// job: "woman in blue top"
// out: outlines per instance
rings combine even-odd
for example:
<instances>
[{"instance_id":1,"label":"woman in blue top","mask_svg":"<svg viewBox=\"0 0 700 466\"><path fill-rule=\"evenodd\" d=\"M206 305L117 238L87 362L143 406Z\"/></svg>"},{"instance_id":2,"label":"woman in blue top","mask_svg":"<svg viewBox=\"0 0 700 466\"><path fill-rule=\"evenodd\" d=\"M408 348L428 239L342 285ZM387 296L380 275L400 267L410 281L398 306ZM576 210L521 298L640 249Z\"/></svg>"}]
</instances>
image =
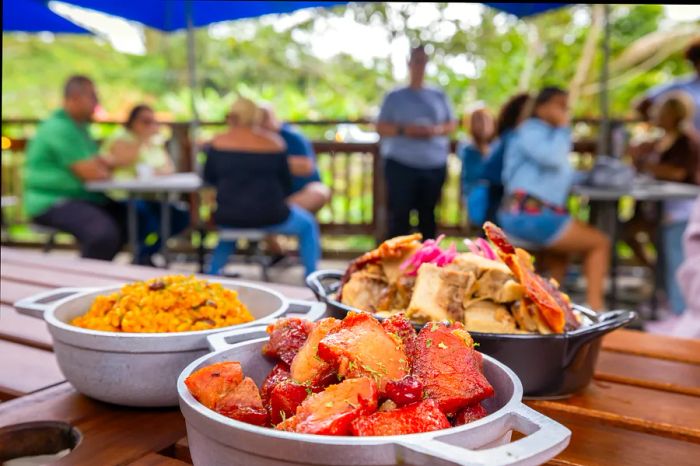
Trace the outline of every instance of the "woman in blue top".
<instances>
[{"instance_id":1,"label":"woman in blue top","mask_svg":"<svg viewBox=\"0 0 700 466\"><path fill-rule=\"evenodd\" d=\"M524 118L526 106L530 100L530 95L526 93L521 93L513 96L501 107L495 126L495 134L496 138L490 146L485 146L488 150L486 157L482 158L483 152L477 150L478 145L474 144L467 146L461 151L462 167L462 190L468 210L470 223L481 230L481 225L486 221L497 222L497 213L503 197L503 187L502 180L504 153L514 133L515 128L521 123ZM472 116L472 134L475 141L479 140L479 130L483 131L488 125L475 125L474 118L476 112ZM489 135L489 141L493 136L493 125L491 123Z\"/></svg>"},{"instance_id":2,"label":"woman in blue top","mask_svg":"<svg viewBox=\"0 0 700 466\"><path fill-rule=\"evenodd\" d=\"M462 194L466 203L470 223L479 228L484 221L495 219L486 217L487 206L488 186L481 181L485 162L490 150L490 144L494 136L495 130L494 120L489 111L483 107L473 111L469 117L464 117L464 126L467 127L472 138L470 143L464 145L457 150L462 163L461 174Z\"/></svg>"},{"instance_id":3,"label":"woman in blue top","mask_svg":"<svg viewBox=\"0 0 700 466\"><path fill-rule=\"evenodd\" d=\"M566 202L574 177L574 171L569 162L569 155L572 143L569 124L568 95L566 91L553 87L543 88L534 101L531 117L524 121L516 130L505 152L503 179L506 196L499 215L500 223L507 233L519 239L545 247L549 255L551 274L560 281L563 277L569 254L584 254L584 271L587 281L587 304L596 311L604 308L604 282L609 267L610 241L604 233L584 223L571 218L566 208Z\"/></svg>"}]
</instances>

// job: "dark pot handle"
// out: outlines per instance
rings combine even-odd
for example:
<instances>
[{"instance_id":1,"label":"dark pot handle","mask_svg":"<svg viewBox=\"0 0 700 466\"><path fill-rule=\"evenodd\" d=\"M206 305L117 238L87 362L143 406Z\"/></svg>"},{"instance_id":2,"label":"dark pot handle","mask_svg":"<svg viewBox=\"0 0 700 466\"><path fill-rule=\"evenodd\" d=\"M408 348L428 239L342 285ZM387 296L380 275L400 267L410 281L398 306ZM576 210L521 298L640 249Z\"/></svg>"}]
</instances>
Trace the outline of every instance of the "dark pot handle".
<instances>
[{"instance_id":1,"label":"dark pot handle","mask_svg":"<svg viewBox=\"0 0 700 466\"><path fill-rule=\"evenodd\" d=\"M333 292L337 291L337 286L344 275L344 271L334 270L323 270L314 272L306 277L306 284L312 291L319 301L326 301ZM333 280L329 287L327 282Z\"/></svg>"},{"instance_id":2,"label":"dark pot handle","mask_svg":"<svg viewBox=\"0 0 700 466\"><path fill-rule=\"evenodd\" d=\"M570 360L578 351L581 346L592 340L600 337L627 324L636 318L636 314L634 311L618 310L606 312L598 316L598 322L586 327L581 328L567 333L567 337L569 341L567 352L567 360Z\"/></svg>"},{"instance_id":3,"label":"dark pot handle","mask_svg":"<svg viewBox=\"0 0 700 466\"><path fill-rule=\"evenodd\" d=\"M568 332L568 336L571 338L579 338L592 335L602 335L627 324L636 318L636 314L634 311L620 310L615 310L613 311L609 311L599 315L597 322L589 326L584 327ZM583 308L584 313L591 313L587 309ZM574 307L581 309L578 305Z\"/></svg>"}]
</instances>

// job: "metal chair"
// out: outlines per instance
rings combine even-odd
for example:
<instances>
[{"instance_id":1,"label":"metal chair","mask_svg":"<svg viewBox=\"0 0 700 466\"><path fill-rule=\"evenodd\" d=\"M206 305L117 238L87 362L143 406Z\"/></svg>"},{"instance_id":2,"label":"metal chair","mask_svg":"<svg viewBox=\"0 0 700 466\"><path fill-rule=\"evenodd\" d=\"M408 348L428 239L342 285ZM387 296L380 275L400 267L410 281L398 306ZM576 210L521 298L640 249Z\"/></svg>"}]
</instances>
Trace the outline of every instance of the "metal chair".
<instances>
[{"instance_id":1,"label":"metal chair","mask_svg":"<svg viewBox=\"0 0 700 466\"><path fill-rule=\"evenodd\" d=\"M56 237L60 232L59 230L52 227L32 223L29 224L29 228L36 233L44 235L48 238L46 240L42 246L42 252L49 253L56 245Z\"/></svg>"},{"instance_id":2,"label":"metal chair","mask_svg":"<svg viewBox=\"0 0 700 466\"><path fill-rule=\"evenodd\" d=\"M266 254L261 245L268 233L263 230L253 229L226 228L217 230L219 241L232 241L237 243L240 240L245 240L250 244L249 253L245 257L245 263L254 263L260 265L262 279L267 282L270 281L269 276L269 270L272 265L273 259Z\"/></svg>"}]
</instances>

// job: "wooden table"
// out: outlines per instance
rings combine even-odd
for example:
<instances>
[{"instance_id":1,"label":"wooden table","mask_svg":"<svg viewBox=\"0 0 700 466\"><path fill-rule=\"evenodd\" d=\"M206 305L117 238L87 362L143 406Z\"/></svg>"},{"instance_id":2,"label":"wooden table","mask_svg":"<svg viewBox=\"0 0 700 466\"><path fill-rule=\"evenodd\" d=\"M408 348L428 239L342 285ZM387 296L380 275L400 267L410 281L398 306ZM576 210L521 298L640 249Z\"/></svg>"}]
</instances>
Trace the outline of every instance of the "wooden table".
<instances>
[{"instance_id":1,"label":"wooden table","mask_svg":"<svg viewBox=\"0 0 700 466\"><path fill-rule=\"evenodd\" d=\"M617 308L618 268L617 244L621 231L621 227L618 213L622 197L631 197L637 202L643 201L652 202L659 217L663 215L663 202L671 200L692 200L700 195L700 186L681 183L649 179L641 177L636 179L630 186L623 188L616 188L594 187L582 185L574 185L572 192L589 200L591 204L592 212L596 212L598 219L597 226L610 235L611 241L610 293L608 305L613 309ZM657 266L653 268L654 276L654 290L651 301L651 319L655 321L658 304L657 297L658 288L665 272L662 243L663 229L660 222L654 246L657 252Z\"/></svg>"},{"instance_id":2,"label":"wooden table","mask_svg":"<svg viewBox=\"0 0 700 466\"><path fill-rule=\"evenodd\" d=\"M184 422L178 409L133 409L114 406L92 400L79 394L64 380L51 350L51 340L43 322L17 314L11 305L15 300L56 287L102 285L159 276L162 270L88 260L73 259L3 248L0 278L0 401L0 427L17 423L38 420L60 420L76 426L84 435L82 443L58 464L117 465L190 465ZM606 337L599 359L594 380L588 388L567 400L553 401L530 401L529 405L569 427L573 433L570 446L550 463L556 465L697 465L700 455L700 340L686 340L650 335L634 331L620 330ZM293 298L310 298L310 293L304 288L279 285L270 285Z\"/></svg>"}]
</instances>

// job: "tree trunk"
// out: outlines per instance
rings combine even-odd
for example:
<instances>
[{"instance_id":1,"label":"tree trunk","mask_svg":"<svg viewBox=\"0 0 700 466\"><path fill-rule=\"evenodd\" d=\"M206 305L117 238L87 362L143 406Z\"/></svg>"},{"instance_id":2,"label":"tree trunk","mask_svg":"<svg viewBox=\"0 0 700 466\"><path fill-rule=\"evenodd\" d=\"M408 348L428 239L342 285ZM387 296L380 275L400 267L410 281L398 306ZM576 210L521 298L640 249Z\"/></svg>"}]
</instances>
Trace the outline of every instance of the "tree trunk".
<instances>
[{"instance_id":1,"label":"tree trunk","mask_svg":"<svg viewBox=\"0 0 700 466\"><path fill-rule=\"evenodd\" d=\"M569 99L571 108L575 109L578 98L580 97L582 88L586 81L590 71L598 44L603 25L604 11L604 6L601 4L594 4L591 9L591 25L587 35L581 55L577 65L576 71L570 85L570 90Z\"/></svg>"}]
</instances>

